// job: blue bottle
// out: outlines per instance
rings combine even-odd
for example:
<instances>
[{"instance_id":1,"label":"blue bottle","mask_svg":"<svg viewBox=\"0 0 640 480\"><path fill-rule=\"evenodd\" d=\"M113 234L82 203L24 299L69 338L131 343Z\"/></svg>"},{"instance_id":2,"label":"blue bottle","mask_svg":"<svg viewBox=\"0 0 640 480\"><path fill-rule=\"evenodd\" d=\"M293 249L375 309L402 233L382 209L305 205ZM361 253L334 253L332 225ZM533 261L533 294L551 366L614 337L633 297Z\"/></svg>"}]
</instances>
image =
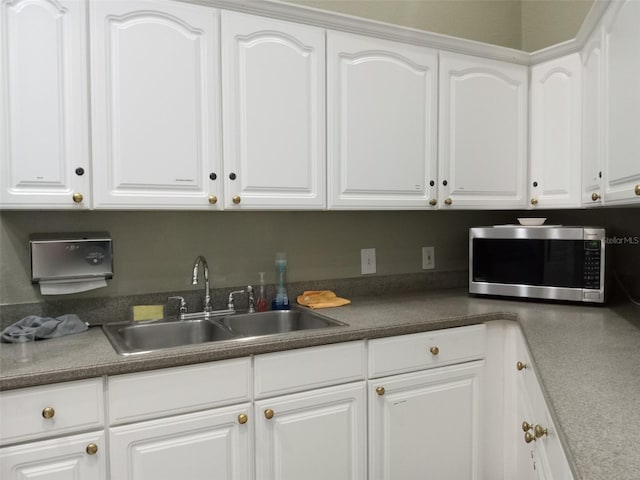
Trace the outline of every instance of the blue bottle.
<instances>
[{"instance_id":1,"label":"blue bottle","mask_svg":"<svg viewBox=\"0 0 640 480\"><path fill-rule=\"evenodd\" d=\"M286 268L287 266L286 253L282 252L276 253L275 263L276 271L278 278L278 284L275 297L272 303L272 310L289 310L290 308L289 300L286 288Z\"/></svg>"}]
</instances>

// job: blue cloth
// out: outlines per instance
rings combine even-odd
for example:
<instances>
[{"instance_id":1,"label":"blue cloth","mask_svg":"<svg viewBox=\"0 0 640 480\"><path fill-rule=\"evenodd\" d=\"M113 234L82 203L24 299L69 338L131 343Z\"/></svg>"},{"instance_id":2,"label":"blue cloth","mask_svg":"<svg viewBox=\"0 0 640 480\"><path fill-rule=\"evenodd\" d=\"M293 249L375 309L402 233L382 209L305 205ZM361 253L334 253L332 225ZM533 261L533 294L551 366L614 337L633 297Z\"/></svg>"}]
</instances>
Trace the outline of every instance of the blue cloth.
<instances>
[{"instance_id":1,"label":"blue cloth","mask_svg":"<svg viewBox=\"0 0 640 480\"><path fill-rule=\"evenodd\" d=\"M55 318L50 317L28 316L23 318L17 322L4 329L0 335L0 341L4 343L14 343L15 339L19 333L28 333L33 332L36 339L45 339L80 333L86 331L88 327L76 314L66 314Z\"/></svg>"}]
</instances>

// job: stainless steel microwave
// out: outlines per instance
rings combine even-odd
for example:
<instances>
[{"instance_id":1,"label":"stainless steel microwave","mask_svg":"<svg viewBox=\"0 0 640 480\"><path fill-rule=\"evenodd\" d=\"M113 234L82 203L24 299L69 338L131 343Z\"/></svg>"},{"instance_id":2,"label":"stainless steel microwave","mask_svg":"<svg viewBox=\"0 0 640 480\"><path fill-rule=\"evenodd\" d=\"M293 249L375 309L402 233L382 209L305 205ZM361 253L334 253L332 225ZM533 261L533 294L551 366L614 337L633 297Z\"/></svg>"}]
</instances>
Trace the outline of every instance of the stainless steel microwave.
<instances>
[{"instance_id":1,"label":"stainless steel microwave","mask_svg":"<svg viewBox=\"0 0 640 480\"><path fill-rule=\"evenodd\" d=\"M528 226L505 225L501 226L471 228L469 239L469 292L473 294L506 296L584 302L603 303L605 299L605 229L596 227Z\"/></svg>"}]
</instances>

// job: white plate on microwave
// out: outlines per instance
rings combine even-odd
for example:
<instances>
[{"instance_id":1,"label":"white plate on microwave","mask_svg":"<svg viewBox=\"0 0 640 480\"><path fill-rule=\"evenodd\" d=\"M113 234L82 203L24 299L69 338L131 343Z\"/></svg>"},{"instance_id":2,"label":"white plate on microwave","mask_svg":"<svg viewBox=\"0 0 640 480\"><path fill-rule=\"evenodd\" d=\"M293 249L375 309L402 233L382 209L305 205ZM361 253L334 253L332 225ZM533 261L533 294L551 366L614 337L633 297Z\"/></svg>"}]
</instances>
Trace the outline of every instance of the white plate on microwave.
<instances>
[{"instance_id":1,"label":"white plate on microwave","mask_svg":"<svg viewBox=\"0 0 640 480\"><path fill-rule=\"evenodd\" d=\"M527 226L539 226L543 225L546 220L546 218L538 218L530 217L528 218L519 218L517 219L520 224L520 225Z\"/></svg>"}]
</instances>

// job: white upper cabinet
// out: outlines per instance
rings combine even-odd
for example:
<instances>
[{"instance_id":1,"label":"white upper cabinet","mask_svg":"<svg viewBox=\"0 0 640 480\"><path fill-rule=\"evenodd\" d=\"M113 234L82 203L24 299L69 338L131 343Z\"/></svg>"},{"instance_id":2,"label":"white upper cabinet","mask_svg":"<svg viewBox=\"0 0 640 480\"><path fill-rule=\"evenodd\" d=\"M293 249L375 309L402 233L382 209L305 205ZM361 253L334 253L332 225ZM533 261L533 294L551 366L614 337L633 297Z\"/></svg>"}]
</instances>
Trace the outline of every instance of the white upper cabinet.
<instances>
[{"instance_id":1,"label":"white upper cabinet","mask_svg":"<svg viewBox=\"0 0 640 480\"><path fill-rule=\"evenodd\" d=\"M561 58L533 66L531 72L531 102L530 106L531 130L529 188L532 208L562 207L578 207L581 202L581 185L582 81L582 66L579 53L575 53Z\"/></svg>"},{"instance_id":2,"label":"white upper cabinet","mask_svg":"<svg viewBox=\"0 0 640 480\"><path fill-rule=\"evenodd\" d=\"M93 156L94 166L94 205L99 208L216 209L221 183L221 145L219 96L218 11L210 8L178 2L131 1L113 2L97 0L91 3L91 59Z\"/></svg>"},{"instance_id":3,"label":"white upper cabinet","mask_svg":"<svg viewBox=\"0 0 640 480\"><path fill-rule=\"evenodd\" d=\"M2 2L0 6L0 129L0 207L9 209L86 208L90 205L89 146L86 64L86 2L67 0L15 0Z\"/></svg>"},{"instance_id":4,"label":"white upper cabinet","mask_svg":"<svg viewBox=\"0 0 640 480\"><path fill-rule=\"evenodd\" d=\"M521 208L525 206L527 162L527 128L528 69L524 66L476 57L445 52L440 52L440 112L439 153L440 201L446 207L481 208Z\"/></svg>"},{"instance_id":5,"label":"white upper cabinet","mask_svg":"<svg viewBox=\"0 0 640 480\"><path fill-rule=\"evenodd\" d=\"M409 209L430 208L429 200L436 197L437 132L437 51L368 37L330 31L327 35L328 119L328 171L329 209Z\"/></svg>"},{"instance_id":6,"label":"white upper cabinet","mask_svg":"<svg viewBox=\"0 0 640 480\"><path fill-rule=\"evenodd\" d=\"M612 3L607 12L604 21L605 77L604 83L605 93L605 138L604 203L609 204L640 204L640 91L638 84L640 76L640 3L636 0L627 0Z\"/></svg>"},{"instance_id":7,"label":"white upper cabinet","mask_svg":"<svg viewBox=\"0 0 640 480\"><path fill-rule=\"evenodd\" d=\"M326 205L325 100L325 46L324 31L319 28L225 11L222 15L222 76L224 124L224 160L225 208L283 208L324 209Z\"/></svg>"},{"instance_id":8,"label":"white upper cabinet","mask_svg":"<svg viewBox=\"0 0 640 480\"><path fill-rule=\"evenodd\" d=\"M582 98L582 127L583 131L582 138L582 205L587 206L602 205L602 174L604 153L603 132L604 126L603 103L603 63L602 28L597 28L589 39L582 52L583 87Z\"/></svg>"}]
</instances>

